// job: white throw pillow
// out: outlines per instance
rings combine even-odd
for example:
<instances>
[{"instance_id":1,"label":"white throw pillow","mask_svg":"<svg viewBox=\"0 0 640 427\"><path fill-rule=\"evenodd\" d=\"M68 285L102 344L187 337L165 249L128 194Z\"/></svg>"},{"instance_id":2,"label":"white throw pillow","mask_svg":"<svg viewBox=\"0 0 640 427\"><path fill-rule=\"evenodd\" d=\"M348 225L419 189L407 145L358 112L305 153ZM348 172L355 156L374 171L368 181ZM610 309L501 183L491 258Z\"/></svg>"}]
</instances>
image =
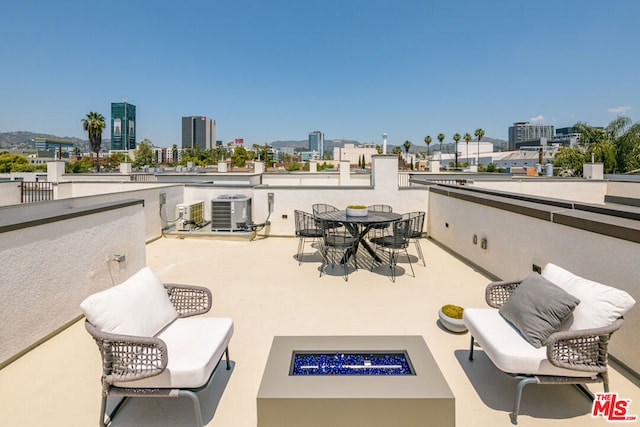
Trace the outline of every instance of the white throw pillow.
<instances>
[{"instance_id":1,"label":"white throw pillow","mask_svg":"<svg viewBox=\"0 0 640 427\"><path fill-rule=\"evenodd\" d=\"M556 265L549 263L543 269L542 276L566 291L580 300L580 302L573 312L573 322L568 326L568 330L577 330L598 328L611 325L616 319L623 316L636 302L627 292L580 277Z\"/></svg>"},{"instance_id":2,"label":"white throw pillow","mask_svg":"<svg viewBox=\"0 0 640 427\"><path fill-rule=\"evenodd\" d=\"M159 277L146 266L121 284L89 296L81 303L81 307L89 322L102 331L119 334L150 337L155 335L163 328L177 317L177 313L171 302Z\"/></svg>"}]
</instances>

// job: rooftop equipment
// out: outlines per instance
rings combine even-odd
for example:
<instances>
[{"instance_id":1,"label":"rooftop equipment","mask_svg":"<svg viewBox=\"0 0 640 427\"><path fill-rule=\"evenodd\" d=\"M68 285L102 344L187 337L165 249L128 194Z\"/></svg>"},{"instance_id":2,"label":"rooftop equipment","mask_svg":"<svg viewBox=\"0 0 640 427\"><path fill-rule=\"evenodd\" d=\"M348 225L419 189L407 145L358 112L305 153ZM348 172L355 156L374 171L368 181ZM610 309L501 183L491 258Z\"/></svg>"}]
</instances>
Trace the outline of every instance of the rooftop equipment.
<instances>
[{"instance_id":1,"label":"rooftop equipment","mask_svg":"<svg viewBox=\"0 0 640 427\"><path fill-rule=\"evenodd\" d=\"M252 203L252 199L242 194L227 194L219 196L211 201L211 227L212 231L246 231L251 230L252 225L252 213L251 209Z\"/></svg>"},{"instance_id":2,"label":"rooftop equipment","mask_svg":"<svg viewBox=\"0 0 640 427\"><path fill-rule=\"evenodd\" d=\"M178 219L176 222L176 229L179 231L190 231L193 229L202 227L205 223L204 216L204 201L196 201L189 203L181 203L176 205L176 216Z\"/></svg>"}]
</instances>

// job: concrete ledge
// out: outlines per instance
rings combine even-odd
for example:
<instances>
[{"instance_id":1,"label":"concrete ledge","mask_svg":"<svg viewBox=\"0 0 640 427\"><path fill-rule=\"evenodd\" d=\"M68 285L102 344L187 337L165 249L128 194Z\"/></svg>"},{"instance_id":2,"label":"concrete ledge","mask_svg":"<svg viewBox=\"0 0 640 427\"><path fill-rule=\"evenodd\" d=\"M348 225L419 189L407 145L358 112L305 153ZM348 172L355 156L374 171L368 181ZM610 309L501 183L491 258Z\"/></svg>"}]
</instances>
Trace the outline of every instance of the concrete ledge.
<instances>
[{"instance_id":1,"label":"concrete ledge","mask_svg":"<svg viewBox=\"0 0 640 427\"><path fill-rule=\"evenodd\" d=\"M602 214L607 215L630 219L640 221L640 207L637 207L629 205L624 207L620 206L613 206L609 205L605 206L600 205L580 204L575 204L575 209L598 213Z\"/></svg>"},{"instance_id":2,"label":"concrete ledge","mask_svg":"<svg viewBox=\"0 0 640 427\"><path fill-rule=\"evenodd\" d=\"M640 222L633 220L590 212L577 210L554 213L552 222L604 235L611 237L629 241L636 243L640 243Z\"/></svg>"},{"instance_id":3,"label":"concrete ledge","mask_svg":"<svg viewBox=\"0 0 640 427\"><path fill-rule=\"evenodd\" d=\"M7 211L11 209L22 209L20 220L9 220L6 215L0 215L0 233L56 222L83 216L122 208L138 204L144 205L143 199L127 199L120 201L96 204L82 207L50 209L46 211L42 209L27 209L26 207L33 207L37 204L20 205L3 208Z\"/></svg>"},{"instance_id":4,"label":"concrete ledge","mask_svg":"<svg viewBox=\"0 0 640 427\"><path fill-rule=\"evenodd\" d=\"M613 196L605 195L605 203L611 203L631 206L638 207L640 207L640 199L627 197L617 196Z\"/></svg>"},{"instance_id":5,"label":"concrete ledge","mask_svg":"<svg viewBox=\"0 0 640 427\"><path fill-rule=\"evenodd\" d=\"M470 202L471 202L524 215L547 221L551 221L553 212L558 211L558 207L527 201L514 199L476 191L467 191L467 189L451 188L444 190L437 187L432 187L430 191Z\"/></svg>"}]
</instances>

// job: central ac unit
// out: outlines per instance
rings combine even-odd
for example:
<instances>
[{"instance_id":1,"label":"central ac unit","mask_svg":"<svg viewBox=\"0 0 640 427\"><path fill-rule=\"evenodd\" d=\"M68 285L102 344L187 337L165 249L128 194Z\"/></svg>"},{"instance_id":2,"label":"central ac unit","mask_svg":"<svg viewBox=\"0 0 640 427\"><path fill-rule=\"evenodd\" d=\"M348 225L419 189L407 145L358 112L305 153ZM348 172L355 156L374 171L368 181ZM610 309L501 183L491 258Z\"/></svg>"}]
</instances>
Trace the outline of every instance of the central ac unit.
<instances>
[{"instance_id":1,"label":"central ac unit","mask_svg":"<svg viewBox=\"0 0 640 427\"><path fill-rule=\"evenodd\" d=\"M176 215L178 218L176 222L176 229L179 231L189 231L195 228L199 228L205 224L204 217L204 201L197 201L189 203L176 204Z\"/></svg>"},{"instance_id":2,"label":"central ac unit","mask_svg":"<svg viewBox=\"0 0 640 427\"><path fill-rule=\"evenodd\" d=\"M229 194L222 195L211 201L211 229L214 231L242 231L247 230L247 226L252 222L251 203L251 198L241 194Z\"/></svg>"}]
</instances>

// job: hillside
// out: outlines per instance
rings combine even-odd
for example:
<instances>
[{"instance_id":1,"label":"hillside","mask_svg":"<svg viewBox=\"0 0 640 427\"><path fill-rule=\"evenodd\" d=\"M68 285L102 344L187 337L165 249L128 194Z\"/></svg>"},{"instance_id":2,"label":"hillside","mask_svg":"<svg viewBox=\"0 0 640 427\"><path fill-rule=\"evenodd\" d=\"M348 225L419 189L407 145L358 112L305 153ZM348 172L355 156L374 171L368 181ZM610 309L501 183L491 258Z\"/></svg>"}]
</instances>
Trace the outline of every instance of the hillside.
<instances>
[{"instance_id":1,"label":"hillside","mask_svg":"<svg viewBox=\"0 0 640 427\"><path fill-rule=\"evenodd\" d=\"M287 140L283 141L275 141L270 144L273 148L291 147L305 149L308 147L308 140ZM361 142L354 140L333 140L325 139L325 151L333 152L333 147L343 147L345 144L350 143L358 145ZM507 150L508 142L503 140L487 137L483 137L482 142L490 142L494 144L494 151L502 151ZM414 153L417 152L422 152L426 153L427 149L426 145L423 143L418 144L413 144L408 152ZM454 143L445 143L442 148L444 153L453 152L454 150ZM439 151L440 146L438 141L430 143L430 151ZM389 144L387 148L389 153L394 148L394 144Z\"/></svg>"},{"instance_id":2,"label":"hillside","mask_svg":"<svg viewBox=\"0 0 640 427\"><path fill-rule=\"evenodd\" d=\"M40 138L63 139L70 140L80 148L88 149L88 141L73 137L64 137L48 134L36 133L25 131L17 131L15 132L10 132L0 133L0 148L11 149L31 149L35 148L34 138Z\"/></svg>"}]
</instances>

